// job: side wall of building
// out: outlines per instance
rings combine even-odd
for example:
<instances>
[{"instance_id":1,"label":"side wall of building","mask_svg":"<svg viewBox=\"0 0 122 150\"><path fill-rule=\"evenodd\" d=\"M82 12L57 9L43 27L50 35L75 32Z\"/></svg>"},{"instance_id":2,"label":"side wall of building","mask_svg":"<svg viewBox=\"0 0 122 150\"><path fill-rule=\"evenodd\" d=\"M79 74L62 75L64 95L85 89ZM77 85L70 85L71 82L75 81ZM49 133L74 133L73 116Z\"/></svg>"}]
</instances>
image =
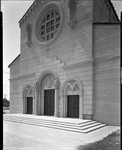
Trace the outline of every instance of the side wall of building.
<instances>
[{"instance_id":1,"label":"side wall of building","mask_svg":"<svg viewBox=\"0 0 122 150\"><path fill-rule=\"evenodd\" d=\"M11 64L10 69L10 113L19 113L19 82L20 68L20 56Z\"/></svg>"},{"instance_id":2,"label":"side wall of building","mask_svg":"<svg viewBox=\"0 0 122 150\"><path fill-rule=\"evenodd\" d=\"M98 24L94 25L94 51L95 63L94 67L95 83L95 94L94 92L95 97L94 102L94 119L105 123L113 125L119 125L120 123L120 25L118 24L106 24L108 25L102 24Z\"/></svg>"}]
</instances>

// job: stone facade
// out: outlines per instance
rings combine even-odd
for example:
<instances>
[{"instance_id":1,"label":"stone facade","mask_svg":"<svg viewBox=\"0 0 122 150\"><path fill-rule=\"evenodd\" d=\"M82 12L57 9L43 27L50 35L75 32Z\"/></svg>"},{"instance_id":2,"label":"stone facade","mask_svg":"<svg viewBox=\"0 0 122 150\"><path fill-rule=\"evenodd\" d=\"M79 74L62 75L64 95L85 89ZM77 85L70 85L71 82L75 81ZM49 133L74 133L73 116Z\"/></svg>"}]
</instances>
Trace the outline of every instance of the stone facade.
<instances>
[{"instance_id":1,"label":"stone facade","mask_svg":"<svg viewBox=\"0 0 122 150\"><path fill-rule=\"evenodd\" d=\"M59 1L51 0L47 1L43 0L36 0L22 18L19 22L21 33L21 49L20 54L15 61L10 64L10 98L11 102L10 111L12 113L27 113L27 97L33 97L33 114L38 115L44 115L45 101L45 90L54 89L54 116L59 117L67 117L67 109L68 105L67 101L68 95L78 95L79 99L79 113L78 118L89 119L93 119L114 125L119 123L119 119L108 119L110 114L116 113L115 118L119 118L119 79L120 73L119 69L120 57L120 48L117 46L120 42L120 37L119 32L120 28L119 21L113 8L109 0L104 0L98 4L92 0L88 1L76 0L75 1L69 0L57 0ZM48 6L50 6L50 12L53 17L53 13L56 12L58 17L54 19L56 23L56 19L60 18L59 24L57 23L54 27L58 25L57 29L50 28L50 39L48 39L48 21L41 24L37 19L44 20L47 12L48 15ZM104 2L105 15L109 7L111 12L105 20L101 20L98 12L98 7L103 6ZM44 39L39 37L39 33L43 31L43 24L45 24L46 30L44 30ZM111 90L105 93L104 89L109 87ZM42 26L40 32L38 26ZM112 81L113 79L116 86L113 85ZM101 94L105 97L102 100ZM115 95L113 92L117 88ZM113 96L109 96L112 91ZM105 111L101 109L105 106ZM106 25L104 22L108 23L110 25ZM99 77L99 76L101 76L101 83ZM109 83L103 81L107 81L110 80ZM56 9L55 12L51 10ZM109 73L111 77L109 80ZM112 84L114 87L111 89ZM52 23L50 18L50 24ZM51 36L55 36L52 39ZM107 102L103 100L105 98ZM103 107L99 106L103 105Z\"/></svg>"}]
</instances>

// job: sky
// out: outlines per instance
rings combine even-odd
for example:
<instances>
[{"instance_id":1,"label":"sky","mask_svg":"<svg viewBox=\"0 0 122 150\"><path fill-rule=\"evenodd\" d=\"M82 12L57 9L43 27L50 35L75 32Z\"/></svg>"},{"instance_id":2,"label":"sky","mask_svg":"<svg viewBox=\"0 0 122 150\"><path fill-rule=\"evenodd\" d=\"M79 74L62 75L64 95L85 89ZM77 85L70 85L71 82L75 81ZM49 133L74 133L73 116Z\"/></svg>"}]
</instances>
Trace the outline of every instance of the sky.
<instances>
[{"instance_id":1,"label":"sky","mask_svg":"<svg viewBox=\"0 0 122 150\"><path fill-rule=\"evenodd\" d=\"M9 77L10 71L8 67L8 66L20 53L20 34L19 21L31 5L34 2L30 0L18 1L13 0L15 1L8 0L10 1L6 0L8 1L3 0L5 1L1 1L1 10L3 14L3 97L6 97L9 101ZM120 13L122 10L122 0L113 0L114 7L118 15L118 16L120 20Z\"/></svg>"}]
</instances>

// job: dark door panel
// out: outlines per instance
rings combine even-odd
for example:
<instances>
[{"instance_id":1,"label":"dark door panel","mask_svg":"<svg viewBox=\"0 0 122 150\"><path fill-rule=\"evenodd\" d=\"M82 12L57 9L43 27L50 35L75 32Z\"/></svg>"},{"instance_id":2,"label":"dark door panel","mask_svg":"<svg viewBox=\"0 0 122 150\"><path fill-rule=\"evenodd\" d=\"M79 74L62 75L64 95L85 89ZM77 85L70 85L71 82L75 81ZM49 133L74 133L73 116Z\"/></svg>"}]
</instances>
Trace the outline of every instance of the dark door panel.
<instances>
[{"instance_id":1,"label":"dark door panel","mask_svg":"<svg viewBox=\"0 0 122 150\"><path fill-rule=\"evenodd\" d=\"M46 115L53 116L54 114L54 102L55 90L53 89L49 90L44 90L44 115Z\"/></svg>"},{"instance_id":2,"label":"dark door panel","mask_svg":"<svg viewBox=\"0 0 122 150\"><path fill-rule=\"evenodd\" d=\"M67 98L67 117L75 118L79 118L79 95L68 95Z\"/></svg>"},{"instance_id":3,"label":"dark door panel","mask_svg":"<svg viewBox=\"0 0 122 150\"><path fill-rule=\"evenodd\" d=\"M27 114L33 114L33 98L31 97L27 97Z\"/></svg>"}]
</instances>

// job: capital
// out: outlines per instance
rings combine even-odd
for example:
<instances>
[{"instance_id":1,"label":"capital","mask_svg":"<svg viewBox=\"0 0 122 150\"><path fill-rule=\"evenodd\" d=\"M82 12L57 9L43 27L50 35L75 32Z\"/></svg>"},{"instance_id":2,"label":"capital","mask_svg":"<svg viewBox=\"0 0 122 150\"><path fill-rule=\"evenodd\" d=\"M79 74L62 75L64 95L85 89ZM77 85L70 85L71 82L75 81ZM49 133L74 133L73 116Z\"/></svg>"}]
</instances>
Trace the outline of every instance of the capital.
<instances>
[{"instance_id":1,"label":"capital","mask_svg":"<svg viewBox=\"0 0 122 150\"><path fill-rule=\"evenodd\" d=\"M58 89L59 87L59 82L57 78L55 78L54 83L55 88Z\"/></svg>"}]
</instances>

